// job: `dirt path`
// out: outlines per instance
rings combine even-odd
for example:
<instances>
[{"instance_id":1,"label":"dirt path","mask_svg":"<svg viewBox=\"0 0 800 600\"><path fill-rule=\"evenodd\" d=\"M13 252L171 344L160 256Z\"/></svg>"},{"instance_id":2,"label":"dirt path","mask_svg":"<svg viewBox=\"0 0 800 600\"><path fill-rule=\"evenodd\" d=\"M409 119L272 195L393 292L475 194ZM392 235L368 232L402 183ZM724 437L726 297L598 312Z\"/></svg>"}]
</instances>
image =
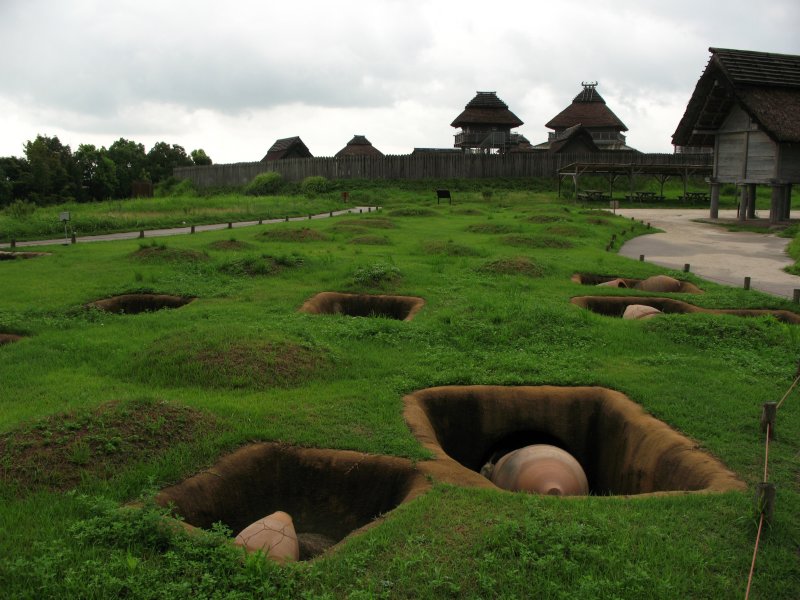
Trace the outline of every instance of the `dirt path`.
<instances>
[{"instance_id":1,"label":"dirt path","mask_svg":"<svg viewBox=\"0 0 800 600\"><path fill-rule=\"evenodd\" d=\"M292 217L287 220L292 222L326 218L354 213L366 213L377 211L380 207L357 206L351 208L302 217ZM142 237L140 231L126 232L87 236L76 237L76 243L135 239ZM191 225L182 227L150 230L144 230L144 238L171 236L191 233ZM16 247L22 247L57 245L64 244L66 240L62 238L55 239L17 242ZM220 230L229 228L229 223L217 223L219 224L195 225L195 232ZM243 222L232 222L230 228L239 228L259 225L259 221L247 221ZM288 219L276 219L262 220L263 225L284 222ZM11 244L1 243L0 248L8 248Z\"/></svg>"},{"instance_id":2,"label":"dirt path","mask_svg":"<svg viewBox=\"0 0 800 600\"><path fill-rule=\"evenodd\" d=\"M684 264L690 264L692 272L701 277L722 284L741 287L746 276L751 277L751 287L774 295L791 298L795 289L800 289L800 277L786 273L783 268L793 264L793 260L785 252L790 240L775 235L745 232L731 232L719 226L693 221L708 218L708 209L617 209L617 214L650 223L665 232L641 236L624 244L620 250L621 255L637 259L643 254L646 261L673 269L683 269ZM720 219L735 219L735 210L720 211Z\"/></svg>"}]
</instances>

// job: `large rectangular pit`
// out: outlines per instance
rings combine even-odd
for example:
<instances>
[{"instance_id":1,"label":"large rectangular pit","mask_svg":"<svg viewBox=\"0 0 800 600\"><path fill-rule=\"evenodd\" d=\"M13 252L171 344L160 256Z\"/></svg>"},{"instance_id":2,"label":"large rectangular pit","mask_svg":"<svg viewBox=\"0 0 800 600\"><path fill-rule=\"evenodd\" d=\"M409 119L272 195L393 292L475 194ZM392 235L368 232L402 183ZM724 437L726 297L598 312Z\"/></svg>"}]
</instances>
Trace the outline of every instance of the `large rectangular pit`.
<instances>
[{"instance_id":1,"label":"large rectangular pit","mask_svg":"<svg viewBox=\"0 0 800 600\"><path fill-rule=\"evenodd\" d=\"M528 445L541 443L555 445L569 452L583 466L592 493L597 495L644 494L658 492L743 490L745 486L717 460L698 449L695 443L651 416L621 393L598 387L556 387L448 386L422 390L405 397L405 417L412 431L424 446L436 453L437 474L441 479L462 483L468 480L479 486L482 478L477 474L486 463L496 459L499 454Z\"/></svg>"},{"instance_id":2,"label":"large rectangular pit","mask_svg":"<svg viewBox=\"0 0 800 600\"><path fill-rule=\"evenodd\" d=\"M417 297L408 296L388 295L352 294L335 292L322 292L312 297L301 306L300 312L312 314L334 314L355 317L380 317L408 321L412 320L424 305L424 299Z\"/></svg>"}]
</instances>

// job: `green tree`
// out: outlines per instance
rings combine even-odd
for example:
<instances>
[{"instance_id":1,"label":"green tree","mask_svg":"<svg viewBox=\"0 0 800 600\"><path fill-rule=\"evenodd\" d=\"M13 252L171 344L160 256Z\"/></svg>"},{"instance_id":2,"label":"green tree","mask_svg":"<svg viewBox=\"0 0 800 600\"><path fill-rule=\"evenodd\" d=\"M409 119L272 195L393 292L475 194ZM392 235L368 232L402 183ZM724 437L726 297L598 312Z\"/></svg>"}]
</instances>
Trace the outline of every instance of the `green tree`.
<instances>
[{"instance_id":1,"label":"green tree","mask_svg":"<svg viewBox=\"0 0 800 600\"><path fill-rule=\"evenodd\" d=\"M115 166L116 184L114 196L118 198L126 198L131 196L131 181L150 178L147 171L147 158L144 146L133 141L121 138L112 144L107 151L107 157L111 159Z\"/></svg>"},{"instance_id":2,"label":"green tree","mask_svg":"<svg viewBox=\"0 0 800 600\"><path fill-rule=\"evenodd\" d=\"M37 135L36 140L26 142L24 149L29 166L29 170L27 174L29 191L29 198L38 204L47 204L71 200L76 197L78 189L78 178L74 158L69 146L61 143L57 136L52 137Z\"/></svg>"},{"instance_id":3,"label":"green tree","mask_svg":"<svg viewBox=\"0 0 800 600\"><path fill-rule=\"evenodd\" d=\"M97 149L93 144L81 144L74 155L77 168L81 178L81 200L106 200L114 194L117 186L116 165L108 155L108 151L104 148Z\"/></svg>"},{"instance_id":4,"label":"green tree","mask_svg":"<svg viewBox=\"0 0 800 600\"><path fill-rule=\"evenodd\" d=\"M24 158L14 157L0 157L0 170L3 174L0 178L0 185L5 191L0 193L0 207L9 204L16 199L27 199L29 195L28 183L30 179L28 162Z\"/></svg>"},{"instance_id":5,"label":"green tree","mask_svg":"<svg viewBox=\"0 0 800 600\"><path fill-rule=\"evenodd\" d=\"M207 166L212 165L212 159L207 155L203 149L194 149L190 154L193 163L197 166Z\"/></svg>"},{"instance_id":6,"label":"green tree","mask_svg":"<svg viewBox=\"0 0 800 600\"><path fill-rule=\"evenodd\" d=\"M148 170L155 184L170 177L175 167L192 165L192 159L186 153L185 149L181 146L176 144L170 145L164 142L157 142L150 150L147 154L147 160Z\"/></svg>"}]
</instances>

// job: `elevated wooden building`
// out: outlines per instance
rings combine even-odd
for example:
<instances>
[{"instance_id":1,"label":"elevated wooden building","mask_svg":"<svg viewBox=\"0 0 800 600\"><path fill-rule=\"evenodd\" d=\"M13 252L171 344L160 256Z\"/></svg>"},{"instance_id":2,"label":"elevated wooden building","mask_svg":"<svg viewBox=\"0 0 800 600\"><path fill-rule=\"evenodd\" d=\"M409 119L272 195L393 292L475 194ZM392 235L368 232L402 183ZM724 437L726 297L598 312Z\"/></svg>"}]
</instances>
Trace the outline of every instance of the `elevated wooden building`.
<instances>
[{"instance_id":1,"label":"elevated wooden building","mask_svg":"<svg viewBox=\"0 0 800 600\"><path fill-rule=\"evenodd\" d=\"M450 125L455 128L461 128L461 132L455 135L454 147L466 152L505 153L513 147L511 129L521 126L523 123L494 92L483 92L479 91Z\"/></svg>"},{"instance_id":2,"label":"elevated wooden building","mask_svg":"<svg viewBox=\"0 0 800 600\"><path fill-rule=\"evenodd\" d=\"M385 156L382 152L373 146L365 136L361 135L354 135L354 137L348 142L346 146L336 153L334 157L361 156L374 156L378 157Z\"/></svg>"},{"instance_id":3,"label":"elevated wooden building","mask_svg":"<svg viewBox=\"0 0 800 600\"><path fill-rule=\"evenodd\" d=\"M791 185L800 181L800 56L717 48L710 48L711 57L697 84L683 116L672 138L673 144L678 147L713 147L713 163L711 205L711 218L717 218L720 183L731 183L741 186L740 220L755 217L755 193L757 184L772 186L771 222L790 218Z\"/></svg>"},{"instance_id":4,"label":"elevated wooden building","mask_svg":"<svg viewBox=\"0 0 800 600\"><path fill-rule=\"evenodd\" d=\"M268 162L278 160L293 158L309 158L314 157L298 135L294 137L279 139L271 146L266 155L262 158L261 162Z\"/></svg>"},{"instance_id":5,"label":"elevated wooden building","mask_svg":"<svg viewBox=\"0 0 800 600\"><path fill-rule=\"evenodd\" d=\"M608 106L597 90L597 82L582 82L583 90L573 99L572 103L548 122L545 126L555 131L549 133L548 141L536 146L539 150L549 150L551 145L559 143L565 136L575 135L574 127L579 126L591 135L592 140L598 151L634 151L626 143L626 137L623 132L629 130Z\"/></svg>"}]
</instances>

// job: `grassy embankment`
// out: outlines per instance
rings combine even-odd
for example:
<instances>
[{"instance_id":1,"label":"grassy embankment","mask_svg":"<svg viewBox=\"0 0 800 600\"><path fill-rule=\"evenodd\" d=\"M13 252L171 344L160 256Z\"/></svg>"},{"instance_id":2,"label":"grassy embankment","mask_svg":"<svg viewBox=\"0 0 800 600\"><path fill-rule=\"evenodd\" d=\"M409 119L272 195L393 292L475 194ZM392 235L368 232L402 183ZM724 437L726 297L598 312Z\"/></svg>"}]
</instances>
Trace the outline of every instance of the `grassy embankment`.
<instances>
[{"instance_id":1,"label":"grassy embankment","mask_svg":"<svg viewBox=\"0 0 800 600\"><path fill-rule=\"evenodd\" d=\"M642 277L663 271L603 250L612 234L623 240L644 232L624 219L552 202L552 194L496 190L487 202L478 190L460 194L454 206L436 206L429 193L388 190L373 199L386 207L381 213L161 239L52 247L52 257L1 262L0 331L28 336L0 348L0 433L5 452L0 468L0 597L353 597L487 597L718 598L743 594L755 535L752 488L761 479L763 440L757 426L762 402L778 399L793 377L800 348L800 328L765 318L673 314L644 322L627 322L583 311L569 304L570 297L595 291L569 281L575 271ZM565 500L443 485L392 512L384 522L311 563L282 568L239 557L218 532L200 540L164 530L156 510L122 511L116 507L211 465L220 454L253 440L275 440L305 446L356 450L423 460L429 457L403 423L401 398L409 391L444 384L600 385L619 390L723 461L749 485L751 492L653 498L593 497ZM779 413L779 438L771 447L770 478L779 488L774 525L765 531L754 583L754 598L796 598L799 587L800 485L797 475L800 404L791 396ZM297 309L307 297L325 289L424 296L428 304L412 322L298 314ZM125 316L82 309L90 300L136 290L198 297L180 310ZM707 293L674 297L706 307L795 308L780 299L702 281L690 275Z\"/></svg>"}]
</instances>

